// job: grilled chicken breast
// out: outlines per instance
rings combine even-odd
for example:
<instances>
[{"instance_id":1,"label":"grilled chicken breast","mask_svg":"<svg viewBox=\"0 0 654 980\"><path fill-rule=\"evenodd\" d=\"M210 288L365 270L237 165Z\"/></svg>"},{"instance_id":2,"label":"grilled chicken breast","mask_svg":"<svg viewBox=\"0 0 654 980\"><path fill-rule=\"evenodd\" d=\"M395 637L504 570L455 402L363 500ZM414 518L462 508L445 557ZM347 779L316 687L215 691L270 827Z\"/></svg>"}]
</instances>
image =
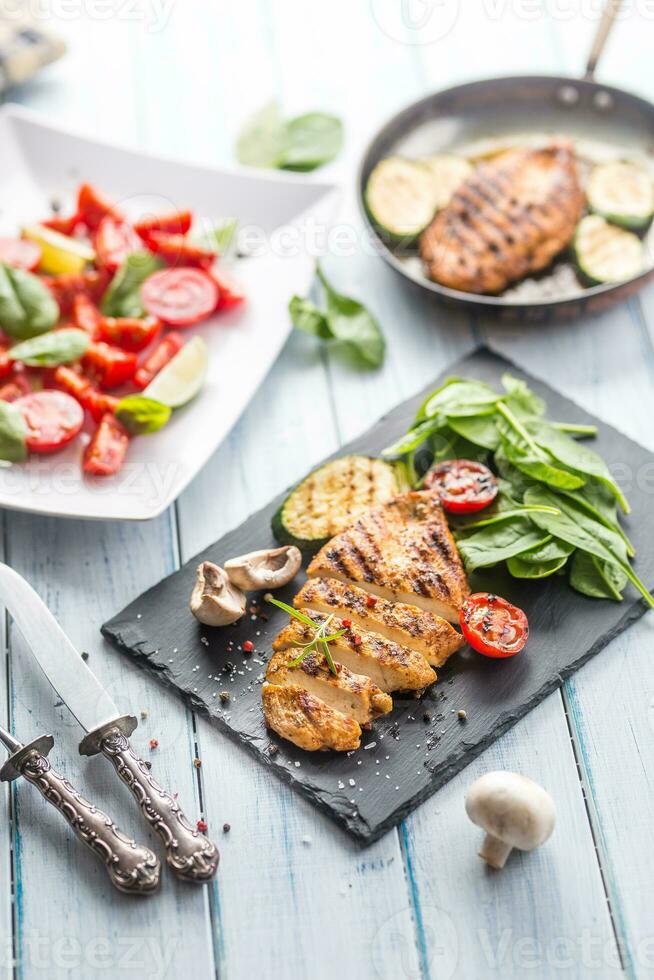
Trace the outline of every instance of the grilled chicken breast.
<instances>
[{"instance_id":1,"label":"grilled chicken breast","mask_svg":"<svg viewBox=\"0 0 654 980\"><path fill-rule=\"evenodd\" d=\"M331 578L355 584L366 591L385 599L415 606L457 623L459 612L469 591L465 573L436 491L423 491L403 494L367 512L345 531L337 535L320 550L308 567L308 577Z\"/></svg>"},{"instance_id":2,"label":"grilled chicken breast","mask_svg":"<svg viewBox=\"0 0 654 980\"><path fill-rule=\"evenodd\" d=\"M317 578L308 580L294 599L295 608L305 608L328 614L334 614L341 619L349 619L355 627L373 631L395 644L409 647L423 655L431 667L439 667L464 644L464 638L443 618L413 605L392 602L372 596L363 590L334 579Z\"/></svg>"},{"instance_id":3,"label":"grilled chicken breast","mask_svg":"<svg viewBox=\"0 0 654 980\"><path fill-rule=\"evenodd\" d=\"M301 687L296 685L280 686L263 682L262 693L264 714L267 725L283 738L308 751L326 750L349 751L360 747L361 727L354 719L333 708Z\"/></svg>"},{"instance_id":4,"label":"grilled chicken breast","mask_svg":"<svg viewBox=\"0 0 654 980\"><path fill-rule=\"evenodd\" d=\"M430 277L443 285L466 292L499 293L511 283L546 267L557 254L570 243L585 203L572 149L562 142L540 148L511 150L480 166L458 189L448 205L439 212L420 238L420 252Z\"/></svg>"},{"instance_id":5,"label":"grilled chicken breast","mask_svg":"<svg viewBox=\"0 0 654 980\"><path fill-rule=\"evenodd\" d=\"M380 689L369 677L353 673L340 663L336 663L337 675L332 673L324 657L312 652L299 665L291 666L298 653L297 649L277 651L270 660L266 673L266 680L273 684L283 686L300 686L333 708L351 717L360 724L367 724L379 716L391 712L393 705L391 697Z\"/></svg>"},{"instance_id":6,"label":"grilled chicken breast","mask_svg":"<svg viewBox=\"0 0 654 980\"><path fill-rule=\"evenodd\" d=\"M374 632L358 629L347 628L344 634L329 644L332 658L355 674L364 675L383 691L390 692L404 690L422 690L436 680L437 675L421 654L388 640ZM314 634L309 626L293 619L278 635L273 644L274 652L291 649L297 652L298 647L310 642ZM327 619L325 615L305 609L301 610L319 626ZM344 627L341 620L334 618L329 626L330 631L337 632Z\"/></svg>"}]
</instances>

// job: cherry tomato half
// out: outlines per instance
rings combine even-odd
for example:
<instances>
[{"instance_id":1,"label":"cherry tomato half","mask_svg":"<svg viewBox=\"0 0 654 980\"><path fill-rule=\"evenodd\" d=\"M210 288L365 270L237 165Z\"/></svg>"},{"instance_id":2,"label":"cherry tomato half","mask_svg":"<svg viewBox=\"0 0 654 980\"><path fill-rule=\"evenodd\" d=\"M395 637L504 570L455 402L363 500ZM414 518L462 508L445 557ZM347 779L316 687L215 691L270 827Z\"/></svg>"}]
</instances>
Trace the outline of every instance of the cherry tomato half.
<instances>
[{"instance_id":1,"label":"cherry tomato half","mask_svg":"<svg viewBox=\"0 0 654 980\"><path fill-rule=\"evenodd\" d=\"M149 250L160 257L166 264L172 267L186 267L209 268L217 256L217 253L195 243L184 235L178 234L169 234L158 230L140 234Z\"/></svg>"},{"instance_id":2,"label":"cherry tomato half","mask_svg":"<svg viewBox=\"0 0 654 980\"><path fill-rule=\"evenodd\" d=\"M123 318L103 317L101 321L99 331L101 339L128 351L140 351L146 348L154 339L161 329L161 322L152 317L136 318Z\"/></svg>"},{"instance_id":3,"label":"cherry tomato half","mask_svg":"<svg viewBox=\"0 0 654 980\"><path fill-rule=\"evenodd\" d=\"M83 468L85 473L97 476L106 476L116 474L123 465L129 442L129 436L125 429L113 414L107 413L102 418L93 436L84 453Z\"/></svg>"},{"instance_id":4,"label":"cherry tomato half","mask_svg":"<svg viewBox=\"0 0 654 980\"><path fill-rule=\"evenodd\" d=\"M77 226L83 223L83 218L78 212L69 217L63 217L55 215L39 223L43 226L67 236L71 236L75 233Z\"/></svg>"},{"instance_id":5,"label":"cherry tomato half","mask_svg":"<svg viewBox=\"0 0 654 980\"><path fill-rule=\"evenodd\" d=\"M98 265L113 273L120 267L130 253L135 251L139 248L138 240L130 225L123 221L117 221L113 216L107 216L101 220L94 237L94 244Z\"/></svg>"},{"instance_id":6,"label":"cherry tomato half","mask_svg":"<svg viewBox=\"0 0 654 980\"><path fill-rule=\"evenodd\" d=\"M26 440L27 447L30 452L42 454L57 451L72 441L81 429L84 419L83 409L74 398L62 391L46 389L19 397L13 404L21 411L28 430Z\"/></svg>"},{"instance_id":7,"label":"cherry tomato half","mask_svg":"<svg viewBox=\"0 0 654 980\"><path fill-rule=\"evenodd\" d=\"M180 327L192 325L211 315L217 306L219 295L218 286L203 270L189 267L179 267L172 269L165 269L157 272L147 279L141 289L141 298L144 307L149 314L172 326Z\"/></svg>"},{"instance_id":8,"label":"cherry tomato half","mask_svg":"<svg viewBox=\"0 0 654 980\"><path fill-rule=\"evenodd\" d=\"M164 232L173 235L184 235L189 231L192 223L192 213L188 210L142 218L134 227L136 232L144 241L150 233L154 231Z\"/></svg>"},{"instance_id":9,"label":"cherry tomato half","mask_svg":"<svg viewBox=\"0 0 654 980\"><path fill-rule=\"evenodd\" d=\"M133 381L137 388L143 390L184 345L184 340L178 332L170 331L147 357L143 363L134 374Z\"/></svg>"},{"instance_id":10,"label":"cherry tomato half","mask_svg":"<svg viewBox=\"0 0 654 980\"><path fill-rule=\"evenodd\" d=\"M109 283L111 277L108 270L91 270L79 273L69 273L58 276L45 276L41 277L42 282L48 287L58 303L63 317L71 314L75 296L82 293L91 298L94 302L99 303Z\"/></svg>"},{"instance_id":11,"label":"cherry tomato half","mask_svg":"<svg viewBox=\"0 0 654 980\"><path fill-rule=\"evenodd\" d=\"M29 393L31 389L24 372L15 371L8 379L7 381L0 386L0 400L7 402L14 402L19 398Z\"/></svg>"},{"instance_id":12,"label":"cherry tomato half","mask_svg":"<svg viewBox=\"0 0 654 980\"><path fill-rule=\"evenodd\" d=\"M110 216L119 222L123 220L121 213L114 203L95 187L89 184L85 183L79 186L78 195L78 214L91 232L96 232L103 218Z\"/></svg>"},{"instance_id":13,"label":"cherry tomato half","mask_svg":"<svg viewBox=\"0 0 654 980\"><path fill-rule=\"evenodd\" d=\"M476 593L469 596L465 602L460 614L460 623L463 634L468 643L478 652L491 658L507 658L519 653L526 644L529 634L528 618L521 609L502 598L490 593Z\"/></svg>"},{"instance_id":14,"label":"cherry tomato half","mask_svg":"<svg viewBox=\"0 0 654 980\"><path fill-rule=\"evenodd\" d=\"M90 343L82 360L82 365L88 377L95 381L102 388L112 388L117 387L132 378L138 363L136 354L123 350L101 341Z\"/></svg>"},{"instance_id":15,"label":"cherry tomato half","mask_svg":"<svg viewBox=\"0 0 654 980\"><path fill-rule=\"evenodd\" d=\"M498 492L497 480L489 468L481 463L463 459L444 461L433 468L426 476L425 487L438 491L444 509L452 513L472 513L483 509L493 502Z\"/></svg>"},{"instance_id":16,"label":"cherry tomato half","mask_svg":"<svg viewBox=\"0 0 654 980\"><path fill-rule=\"evenodd\" d=\"M211 269L209 274L218 287L219 293L219 298L217 306L218 311L229 309L239 304L245 300L246 296L244 289L235 279L226 273L215 264Z\"/></svg>"},{"instance_id":17,"label":"cherry tomato half","mask_svg":"<svg viewBox=\"0 0 654 980\"><path fill-rule=\"evenodd\" d=\"M0 240L0 262L15 268L33 272L40 264L42 252L40 246L34 242L3 236Z\"/></svg>"},{"instance_id":18,"label":"cherry tomato half","mask_svg":"<svg viewBox=\"0 0 654 980\"><path fill-rule=\"evenodd\" d=\"M97 339L99 335L102 321L102 316L98 308L86 293L79 293L73 298L72 309L72 318L76 327L83 330L89 334L92 339Z\"/></svg>"}]
</instances>

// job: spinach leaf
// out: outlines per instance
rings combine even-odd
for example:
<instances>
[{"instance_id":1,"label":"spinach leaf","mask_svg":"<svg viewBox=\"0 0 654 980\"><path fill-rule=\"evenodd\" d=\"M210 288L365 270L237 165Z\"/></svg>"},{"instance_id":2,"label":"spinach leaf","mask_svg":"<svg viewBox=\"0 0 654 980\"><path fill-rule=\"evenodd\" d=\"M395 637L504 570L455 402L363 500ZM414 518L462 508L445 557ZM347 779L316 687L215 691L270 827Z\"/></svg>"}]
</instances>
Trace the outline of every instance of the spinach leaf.
<instances>
[{"instance_id":1,"label":"spinach leaf","mask_svg":"<svg viewBox=\"0 0 654 980\"><path fill-rule=\"evenodd\" d=\"M429 397L424 404L423 412L426 417L433 417L440 414L450 417L463 416L473 416L493 413L499 397L491 387L482 382L459 379L451 379Z\"/></svg>"},{"instance_id":2,"label":"spinach leaf","mask_svg":"<svg viewBox=\"0 0 654 980\"><path fill-rule=\"evenodd\" d=\"M500 444L500 437L492 414L487 415L457 416L447 416L450 428L473 444L491 451L496 450Z\"/></svg>"},{"instance_id":3,"label":"spinach leaf","mask_svg":"<svg viewBox=\"0 0 654 980\"><path fill-rule=\"evenodd\" d=\"M600 560L594 556L578 550L573 557L570 568L570 585L577 591L589 597L622 601L622 593L627 583L627 578L623 571L617 566Z\"/></svg>"},{"instance_id":4,"label":"spinach leaf","mask_svg":"<svg viewBox=\"0 0 654 980\"><path fill-rule=\"evenodd\" d=\"M326 316L311 300L296 296L292 297L288 307L294 327L319 338L325 340L333 340L334 336Z\"/></svg>"},{"instance_id":5,"label":"spinach leaf","mask_svg":"<svg viewBox=\"0 0 654 980\"><path fill-rule=\"evenodd\" d=\"M532 549L524 553L519 556L524 562L538 564L542 562L556 561L562 559L566 559L575 551L574 546L569 543L553 537L551 537L546 543L535 549Z\"/></svg>"},{"instance_id":6,"label":"spinach leaf","mask_svg":"<svg viewBox=\"0 0 654 980\"><path fill-rule=\"evenodd\" d=\"M605 485L615 497L626 514L629 512L629 505L621 491L613 479L608 468L599 455L586 446L573 439L565 433L556 429L544 422L528 421L525 426L540 447L544 448L552 457L567 467L575 471L595 478Z\"/></svg>"},{"instance_id":7,"label":"spinach leaf","mask_svg":"<svg viewBox=\"0 0 654 980\"><path fill-rule=\"evenodd\" d=\"M29 272L0 264L0 328L11 337L20 340L28 339L49 331L56 323L59 318L59 306L49 290L38 277Z\"/></svg>"},{"instance_id":8,"label":"spinach leaf","mask_svg":"<svg viewBox=\"0 0 654 980\"><path fill-rule=\"evenodd\" d=\"M127 396L121 399L116 408L115 415L132 435L146 434L156 432L166 424L170 417L172 410L169 406L143 395L136 394Z\"/></svg>"},{"instance_id":9,"label":"spinach leaf","mask_svg":"<svg viewBox=\"0 0 654 980\"><path fill-rule=\"evenodd\" d=\"M90 336L86 331L75 328L65 328L32 338L13 346L8 353L11 359L33 367L53 367L58 365L71 363L79 359L86 351L90 342Z\"/></svg>"},{"instance_id":10,"label":"spinach leaf","mask_svg":"<svg viewBox=\"0 0 654 980\"><path fill-rule=\"evenodd\" d=\"M583 486L586 481L583 477L559 468L553 465L544 454L536 454L507 426L503 426L501 422L499 426L502 439L502 447L508 461L521 472L534 480L547 484L556 488L573 490Z\"/></svg>"},{"instance_id":11,"label":"spinach leaf","mask_svg":"<svg viewBox=\"0 0 654 980\"><path fill-rule=\"evenodd\" d=\"M510 373L505 373L501 380L507 394L503 400L516 412L520 415L539 416L543 415L546 409L546 404L539 396L535 395L524 381L513 377Z\"/></svg>"},{"instance_id":12,"label":"spinach leaf","mask_svg":"<svg viewBox=\"0 0 654 980\"><path fill-rule=\"evenodd\" d=\"M117 271L103 298L101 309L104 316L121 317L141 317L145 315L140 294L141 287L147 278L163 266L160 260L146 250L130 254Z\"/></svg>"},{"instance_id":13,"label":"spinach leaf","mask_svg":"<svg viewBox=\"0 0 654 980\"><path fill-rule=\"evenodd\" d=\"M625 532L618 522L616 501L603 484L597 482L591 478L583 488L573 492L560 490L580 507L605 526L614 530L623 538L629 556L633 557L636 553L633 545Z\"/></svg>"},{"instance_id":14,"label":"spinach leaf","mask_svg":"<svg viewBox=\"0 0 654 980\"><path fill-rule=\"evenodd\" d=\"M558 513L554 508L548 508L525 506L519 506L517 507L500 510L493 514L486 516L458 525L458 530L466 530L480 528L498 524L504 521L510 520L517 517L529 517L532 513L545 512Z\"/></svg>"},{"instance_id":15,"label":"spinach leaf","mask_svg":"<svg viewBox=\"0 0 654 980\"><path fill-rule=\"evenodd\" d=\"M0 400L0 459L12 462L23 462L28 456L26 445L27 427L21 412L13 404Z\"/></svg>"},{"instance_id":16,"label":"spinach leaf","mask_svg":"<svg viewBox=\"0 0 654 980\"><path fill-rule=\"evenodd\" d=\"M319 112L312 112L290 119L285 126L285 138L278 165L285 169L300 171L310 171L334 159L341 150L343 142L343 125L340 119L332 115Z\"/></svg>"},{"instance_id":17,"label":"spinach leaf","mask_svg":"<svg viewBox=\"0 0 654 980\"><path fill-rule=\"evenodd\" d=\"M459 552L464 562L467 572L471 573L477 568L491 566L543 544L548 540L549 535L538 528L528 518L520 517L479 530L457 542Z\"/></svg>"},{"instance_id":18,"label":"spinach leaf","mask_svg":"<svg viewBox=\"0 0 654 980\"><path fill-rule=\"evenodd\" d=\"M408 431L408 432L393 444L382 451L382 456L386 458L399 458L413 452L421 446L427 439L431 435L437 430L438 423L431 420L427 420L417 427Z\"/></svg>"},{"instance_id":19,"label":"spinach leaf","mask_svg":"<svg viewBox=\"0 0 654 980\"><path fill-rule=\"evenodd\" d=\"M380 366L383 362L385 350L385 342L377 321L361 303L334 290L325 277L319 264L316 272L325 292L328 323L334 338L351 346L364 362L374 367Z\"/></svg>"},{"instance_id":20,"label":"spinach leaf","mask_svg":"<svg viewBox=\"0 0 654 980\"><path fill-rule=\"evenodd\" d=\"M507 566L510 573L517 578L539 579L551 576L564 568L570 555L574 550L573 546L554 538L550 539L540 546L508 559Z\"/></svg>"},{"instance_id":21,"label":"spinach leaf","mask_svg":"<svg viewBox=\"0 0 654 980\"><path fill-rule=\"evenodd\" d=\"M237 139L236 150L236 155L239 162L245 165L257 167L272 168L279 167L284 149L286 138L285 126L281 116L278 104L274 102L270 102L257 112L248 120Z\"/></svg>"}]
</instances>

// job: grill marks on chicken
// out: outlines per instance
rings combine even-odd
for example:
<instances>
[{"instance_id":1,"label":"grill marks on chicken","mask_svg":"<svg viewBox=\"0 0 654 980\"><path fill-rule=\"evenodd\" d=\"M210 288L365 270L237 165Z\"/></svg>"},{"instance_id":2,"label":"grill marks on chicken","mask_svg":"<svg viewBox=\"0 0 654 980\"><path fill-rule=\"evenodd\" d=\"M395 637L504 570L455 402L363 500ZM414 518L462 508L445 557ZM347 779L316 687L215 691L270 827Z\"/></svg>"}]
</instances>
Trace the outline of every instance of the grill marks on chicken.
<instances>
[{"instance_id":1,"label":"grill marks on chicken","mask_svg":"<svg viewBox=\"0 0 654 980\"><path fill-rule=\"evenodd\" d=\"M584 206L584 198L572 149L564 143L555 143L544 148L512 150L480 166L459 188L448 205L439 212L420 238L420 253L431 278L445 286L468 292L483 293L499 293L511 283L546 267L558 253L570 243Z\"/></svg>"},{"instance_id":2,"label":"grill marks on chicken","mask_svg":"<svg viewBox=\"0 0 654 980\"><path fill-rule=\"evenodd\" d=\"M276 637L263 688L263 707L267 726L302 749L348 751L359 746L362 727L392 710L391 691L422 691L438 679L435 670L463 645L463 638L438 612L442 609L449 618L455 619L469 591L464 570L435 491L405 493L368 511L321 549L307 569L311 577L296 596L293 604L311 623L292 618ZM294 664L304 648L314 641L319 627L326 636L343 632L328 644L337 674L332 673L320 649L312 649L303 660Z\"/></svg>"}]
</instances>

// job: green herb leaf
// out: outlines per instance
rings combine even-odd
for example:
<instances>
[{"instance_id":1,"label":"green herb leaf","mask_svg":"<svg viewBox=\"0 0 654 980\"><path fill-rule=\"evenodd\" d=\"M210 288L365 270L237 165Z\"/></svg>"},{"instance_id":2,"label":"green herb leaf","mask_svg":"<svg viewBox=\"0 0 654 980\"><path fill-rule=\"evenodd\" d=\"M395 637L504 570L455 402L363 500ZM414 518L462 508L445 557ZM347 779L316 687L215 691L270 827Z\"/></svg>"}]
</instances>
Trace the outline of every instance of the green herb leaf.
<instances>
[{"instance_id":1,"label":"green herb leaf","mask_svg":"<svg viewBox=\"0 0 654 980\"><path fill-rule=\"evenodd\" d=\"M476 445L494 452L500 445L500 437L492 414L487 415L457 416L448 416L448 423L451 429L470 442Z\"/></svg>"},{"instance_id":2,"label":"green herb leaf","mask_svg":"<svg viewBox=\"0 0 654 980\"><path fill-rule=\"evenodd\" d=\"M547 453L536 447L535 452L521 437L515 430L501 420L498 424L504 453L508 461L518 470L532 479L560 489L574 490L583 486L586 481L584 477L553 465Z\"/></svg>"},{"instance_id":3,"label":"green herb leaf","mask_svg":"<svg viewBox=\"0 0 654 980\"><path fill-rule=\"evenodd\" d=\"M457 542L459 552L464 562L467 572L471 573L477 568L491 566L544 544L550 536L535 526L528 518L520 517L481 529Z\"/></svg>"},{"instance_id":4,"label":"green herb leaf","mask_svg":"<svg viewBox=\"0 0 654 980\"><path fill-rule=\"evenodd\" d=\"M11 337L20 340L32 338L49 331L56 323L59 318L59 306L49 290L38 277L29 272L0 264L0 328Z\"/></svg>"},{"instance_id":5,"label":"green herb leaf","mask_svg":"<svg viewBox=\"0 0 654 980\"><path fill-rule=\"evenodd\" d=\"M132 435L149 434L157 431L165 425L170 417L172 410L169 406L140 394L134 394L122 398L116 407L115 414L119 420Z\"/></svg>"},{"instance_id":6,"label":"green herb leaf","mask_svg":"<svg viewBox=\"0 0 654 980\"><path fill-rule=\"evenodd\" d=\"M10 349L9 355L11 359L33 367L51 367L76 361L84 355L90 343L90 336L86 331L75 328L67 328L56 331L52 331L17 344Z\"/></svg>"},{"instance_id":7,"label":"green herb leaf","mask_svg":"<svg viewBox=\"0 0 654 980\"><path fill-rule=\"evenodd\" d=\"M117 271L103 298L101 309L104 316L121 317L141 317L145 315L140 294L141 287L147 278L162 267L162 263L152 253L145 251L131 253Z\"/></svg>"},{"instance_id":8,"label":"green herb leaf","mask_svg":"<svg viewBox=\"0 0 654 980\"><path fill-rule=\"evenodd\" d=\"M269 168L276 168L280 166L286 143L286 128L281 116L278 104L274 101L267 104L247 121L238 138L236 146L236 155L239 162L249 166Z\"/></svg>"},{"instance_id":9,"label":"green herb leaf","mask_svg":"<svg viewBox=\"0 0 654 980\"><path fill-rule=\"evenodd\" d=\"M439 421L427 420L415 428L411 429L403 436L390 446L385 448L382 452L383 458L400 458L410 453L420 447L430 435L437 431L440 425Z\"/></svg>"},{"instance_id":10,"label":"green herb leaf","mask_svg":"<svg viewBox=\"0 0 654 980\"><path fill-rule=\"evenodd\" d=\"M607 562L603 562L594 556L582 551L576 551L573 557L570 568L570 585L577 591L589 597L619 601L623 599L622 593L627 583L627 577L619 566Z\"/></svg>"},{"instance_id":11,"label":"green herb leaf","mask_svg":"<svg viewBox=\"0 0 654 980\"><path fill-rule=\"evenodd\" d=\"M319 338L323 340L333 340L334 336L326 316L314 303L309 300L296 295L289 301L289 313L294 327Z\"/></svg>"},{"instance_id":12,"label":"green herb leaf","mask_svg":"<svg viewBox=\"0 0 654 980\"><path fill-rule=\"evenodd\" d=\"M21 412L13 404L0 400L0 459L12 462L23 462L28 456L26 445L27 427Z\"/></svg>"},{"instance_id":13,"label":"green herb leaf","mask_svg":"<svg viewBox=\"0 0 654 980\"><path fill-rule=\"evenodd\" d=\"M427 399L421 411L425 417L431 418L438 415L457 417L474 416L493 413L499 397L491 387L482 382L459 379L450 379Z\"/></svg>"},{"instance_id":14,"label":"green herb leaf","mask_svg":"<svg viewBox=\"0 0 654 980\"><path fill-rule=\"evenodd\" d=\"M511 409L521 415L534 415L539 416L543 415L546 409L546 404L541 398L534 394L524 381L513 377L510 373L505 373L501 380L507 394L503 400L508 403Z\"/></svg>"},{"instance_id":15,"label":"green herb leaf","mask_svg":"<svg viewBox=\"0 0 654 980\"><path fill-rule=\"evenodd\" d=\"M363 361L373 367L379 367L383 362L385 350L385 342L377 321L360 302L337 292L329 283L318 264L317 275L325 291L328 323L334 338L347 344L354 349Z\"/></svg>"},{"instance_id":16,"label":"green herb leaf","mask_svg":"<svg viewBox=\"0 0 654 980\"><path fill-rule=\"evenodd\" d=\"M332 115L320 112L312 112L291 119L285 125L284 144L277 165L285 169L301 171L311 171L329 162L337 156L343 145L343 125L340 119Z\"/></svg>"},{"instance_id":17,"label":"green herb leaf","mask_svg":"<svg viewBox=\"0 0 654 980\"><path fill-rule=\"evenodd\" d=\"M538 547L522 553L507 560L507 566L510 574L517 578L540 579L548 577L558 572L565 567L569 557L574 552L574 547L566 542L551 538L550 540Z\"/></svg>"},{"instance_id":18,"label":"green herb leaf","mask_svg":"<svg viewBox=\"0 0 654 980\"><path fill-rule=\"evenodd\" d=\"M224 258L230 251L235 241L236 230L238 226L238 220L234 218L229 218L219 223L215 223L209 227L202 226L199 230L192 232L190 238L196 244Z\"/></svg>"},{"instance_id":19,"label":"green herb leaf","mask_svg":"<svg viewBox=\"0 0 654 980\"><path fill-rule=\"evenodd\" d=\"M316 624L310 617L286 603L271 596L266 596L266 601L273 605L274 605L286 612L292 617L309 626L316 629Z\"/></svg>"}]
</instances>

